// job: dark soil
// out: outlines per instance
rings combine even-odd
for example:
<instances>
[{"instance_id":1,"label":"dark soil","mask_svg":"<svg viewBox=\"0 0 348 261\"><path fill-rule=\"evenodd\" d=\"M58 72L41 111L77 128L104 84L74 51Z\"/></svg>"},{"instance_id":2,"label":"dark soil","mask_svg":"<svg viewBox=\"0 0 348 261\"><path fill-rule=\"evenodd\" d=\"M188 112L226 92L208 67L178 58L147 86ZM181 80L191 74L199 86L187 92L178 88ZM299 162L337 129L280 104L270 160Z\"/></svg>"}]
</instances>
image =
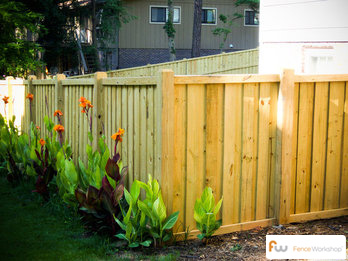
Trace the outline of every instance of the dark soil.
<instances>
[{"instance_id":1,"label":"dark soil","mask_svg":"<svg viewBox=\"0 0 348 261\"><path fill-rule=\"evenodd\" d=\"M314 221L303 223L292 224L281 226L276 226L265 228L256 228L252 230L240 232L236 232L211 238L207 245L198 240L192 240L185 242L178 242L174 245L165 248L160 250L149 250L148 257L155 260L160 259L164 259L170 253L177 257L177 260L198 260L202 259L207 260L266 260L266 234L275 235L343 235L348 236L348 216L338 218ZM139 255L147 255L142 251L121 251L115 256L132 259L139 259Z\"/></svg>"}]
</instances>

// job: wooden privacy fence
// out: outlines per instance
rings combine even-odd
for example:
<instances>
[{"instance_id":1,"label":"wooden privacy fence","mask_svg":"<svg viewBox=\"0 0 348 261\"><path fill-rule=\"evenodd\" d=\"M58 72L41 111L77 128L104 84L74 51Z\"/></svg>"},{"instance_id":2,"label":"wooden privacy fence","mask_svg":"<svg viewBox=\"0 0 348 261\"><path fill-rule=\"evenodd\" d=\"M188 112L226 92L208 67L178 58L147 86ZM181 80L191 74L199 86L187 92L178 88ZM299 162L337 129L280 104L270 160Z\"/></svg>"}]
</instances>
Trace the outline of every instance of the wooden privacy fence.
<instances>
[{"instance_id":1,"label":"wooden privacy fence","mask_svg":"<svg viewBox=\"0 0 348 261\"><path fill-rule=\"evenodd\" d=\"M54 109L63 109L66 135L72 145L75 161L79 155L83 160L88 127L87 122L77 105L79 97L84 96L93 102L93 134L96 140L104 131L110 150L112 146L110 135L120 127L127 129L120 150L124 163L130 167L128 179L130 185L134 179L146 180L148 172L160 180L164 199L169 212L180 211L178 226L174 227L178 235L183 235L186 227L193 229L191 236L197 235L193 213L195 200L200 196L205 186L211 186L217 199L224 197L221 215L223 225L216 233L220 234L278 223L286 223L348 215L348 75L326 75L306 76L294 75L293 70L287 70L281 75L174 76L172 71L164 70L160 76L117 78L107 78L105 73L96 73L92 79L61 79L41 81L30 79L27 83L27 90L34 93L34 122L42 125L42 117L47 109L52 116Z\"/></svg>"},{"instance_id":2,"label":"wooden privacy fence","mask_svg":"<svg viewBox=\"0 0 348 261\"><path fill-rule=\"evenodd\" d=\"M107 72L108 77L128 77L151 76L157 76L158 72L164 69L169 69L173 70L175 74L184 75L226 74L251 74L258 73L258 65L259 53L258 49L252 49L250 50L240 51L220 54L189 59L185 59L177 61L157 64L149 65L138 67L116 70ZM93 78L93 74L86 74L88 75L75 76L69 78Z\"/></svg>"}]
</instances>

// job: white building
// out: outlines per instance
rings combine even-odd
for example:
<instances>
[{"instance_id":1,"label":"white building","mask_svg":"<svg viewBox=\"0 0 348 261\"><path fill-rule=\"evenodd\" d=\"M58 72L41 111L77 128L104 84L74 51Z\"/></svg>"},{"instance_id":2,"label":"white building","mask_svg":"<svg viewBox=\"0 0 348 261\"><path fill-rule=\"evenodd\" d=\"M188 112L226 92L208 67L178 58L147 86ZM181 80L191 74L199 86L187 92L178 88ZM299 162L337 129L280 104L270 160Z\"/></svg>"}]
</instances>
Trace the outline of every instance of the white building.
<instances>
[{"instance_id":1,"label":"white building","mask_svg":"<svg viewBox=\"0 0 348 261\"><path fill-rule=\"evenodd\" d=\"M331 74L348 73L348 0L260 0L260 38L259 73L277 73L281 72L283 68L293 68L297 74L303 73L314 74Z\"/></svg>"}]
</instances>

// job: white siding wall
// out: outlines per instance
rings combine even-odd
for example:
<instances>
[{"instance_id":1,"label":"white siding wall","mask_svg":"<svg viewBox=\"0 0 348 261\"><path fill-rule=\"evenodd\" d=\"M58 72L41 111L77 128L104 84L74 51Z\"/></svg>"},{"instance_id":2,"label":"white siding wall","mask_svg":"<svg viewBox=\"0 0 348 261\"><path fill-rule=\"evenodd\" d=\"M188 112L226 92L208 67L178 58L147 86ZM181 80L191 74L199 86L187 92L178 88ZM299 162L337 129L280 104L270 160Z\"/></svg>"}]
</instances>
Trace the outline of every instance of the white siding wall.
<instances>
[{"instance_id":1,"label":"white siding wall","mask_svg":"<svg viewBox=\"0 0 348 261\"><path fill-rule=\"evenodd\" d=\"M284 68L294 68L296 73L348 73L348 0L261 0L260 9L260 73L278 73Z\"/></svg>"}]
</instances>

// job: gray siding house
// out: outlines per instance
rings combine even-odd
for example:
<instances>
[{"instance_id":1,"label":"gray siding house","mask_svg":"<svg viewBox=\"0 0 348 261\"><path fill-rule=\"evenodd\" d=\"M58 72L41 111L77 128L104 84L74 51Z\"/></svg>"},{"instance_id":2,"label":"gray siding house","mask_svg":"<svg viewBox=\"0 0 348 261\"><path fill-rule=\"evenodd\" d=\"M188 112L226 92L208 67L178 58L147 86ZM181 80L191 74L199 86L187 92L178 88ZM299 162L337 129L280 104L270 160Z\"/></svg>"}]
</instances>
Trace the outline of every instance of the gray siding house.
<instances>
[{"instance_id":1,"label":"gray siding house","mask_svg":"<svg viewBox=\"0 0 348 261\"><path fill-rule=\"evenodd\" d=\"M132 67L169 61L168 43L167 36L163 28L166 19L167 7L167 0L126 0L124 2L128 12L137 18L126 24L123 24L119 32L119 38L118 49L116 44L110 44L108 51L99 51L99 58L102 62L106 60L108 64L107 69L112 69ZM245 17L235 20L223 50L226 52L242 50L254 48L258 46L258 39L259 35L258 20L254 13L245 6L234 7L234 1L228 0L203 0L201 50L202 56L220 53L220 44L222 40L219 36L214 36L212 30L222 25L218 18L220 14L233 16L233 14L237 12L244 15ZM175 40L177 61L184 58L190 58L191 52L193 25L193 17L194 9L193 0L174 0L174 26L176 31ZM88 31L88 27L81 30ZM86 23L87 26L92 23Z\"/></svg>"}]
</instances>

